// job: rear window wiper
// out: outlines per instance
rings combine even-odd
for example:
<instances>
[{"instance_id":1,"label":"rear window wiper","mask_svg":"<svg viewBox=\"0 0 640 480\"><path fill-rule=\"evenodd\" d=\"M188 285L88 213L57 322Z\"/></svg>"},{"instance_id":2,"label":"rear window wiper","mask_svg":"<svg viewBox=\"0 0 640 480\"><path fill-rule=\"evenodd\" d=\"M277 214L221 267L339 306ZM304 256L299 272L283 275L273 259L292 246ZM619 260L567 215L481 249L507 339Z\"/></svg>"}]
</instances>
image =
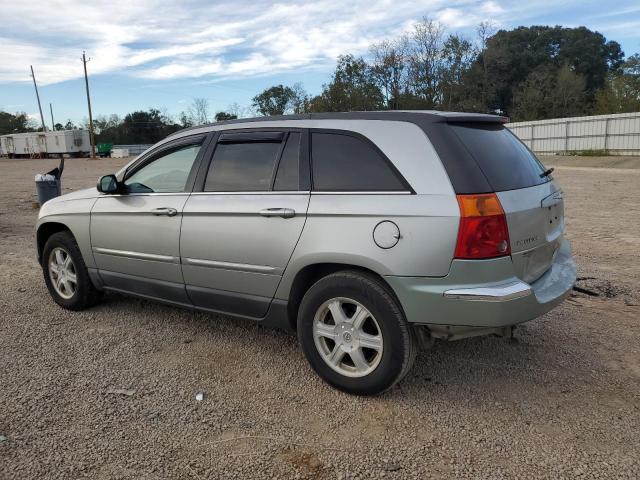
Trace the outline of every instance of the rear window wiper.
<instances>
[{"instance_id":1,"label":"rear window wiper","mask_svg":"<svg viewBox=\"0 0 640 480\"><path fill-rule=\"evenodd\" d=\"M554 170L554 168L552 167L539 174L541 178L548 177Z\"/></svg>"}]
</instances>

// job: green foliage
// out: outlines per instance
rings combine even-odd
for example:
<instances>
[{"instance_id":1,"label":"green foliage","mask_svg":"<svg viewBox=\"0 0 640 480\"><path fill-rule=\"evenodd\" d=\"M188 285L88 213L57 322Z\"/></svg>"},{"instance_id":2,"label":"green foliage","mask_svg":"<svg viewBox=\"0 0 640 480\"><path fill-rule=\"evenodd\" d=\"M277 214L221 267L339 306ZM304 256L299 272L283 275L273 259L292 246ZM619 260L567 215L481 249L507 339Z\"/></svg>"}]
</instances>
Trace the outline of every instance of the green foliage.
<instances>
[{"instance_id":1,"label":"green foliage","mask_svg":"<svg viewBox=\"0 0 640 480\"><path fill-rule=\"evenodd\" d=\"M28 117L25 112L19 112L15 114L11 114L0 110L0 135L31 131L36 131L36 125Z\"/></svg>"},{"instance_id":2,"label":"green foliage","mask_svg":"<svg viewBox=\"0 0 640 480\"><path fill-rule=\"evenodd\" d=\"M337 65L330 83L324 86L321 94L313 98L310 102L310 111L317 112L348 111L357 111L378 110L384 108L385 104L383 96L376 82L372 71L363 58L350 55L343 55L338 57Z\"/></svg>"},{"instance_id":3,"label":"green foliage","mask_svg":"<svg viewBox=\"0 0 640 480\"><path fill-rule=\"evenodd\" d=\"M108 119L104 117L98 117L94 122L97 142L109 142L115 144L150 144L155 143L172 133L182 128L182 126L175 123L169 118L156 109L150 109L147 111L137 111L126 115L122 120L116 115L111 115Z\"/></svg>"},{"instance_id":4,"label":"green foliage","mask_svg":"<svg viewBox=\"0 0 640 480\"><path fill-rule=\"evenodd\" d=\"M398 109L434 109L476 112L503 111L515 121L535 120L572 116L640 111L640 54L635 54L626 59L618 43L584 27L536 26L496 31L489 21L478 25L476 41L454 34L446 35L443 25L426 17L415 23L413 30L398 38L382 41L371 46L368 60L348 54L339 56L330 80L318 95L311 97L298 82L290 87L280 84L266 89L252 98L252 107L261 115L279 115L293 113ZM178 129L208 123L210 119L208 99L195 97L190 107L179 114L177 123L160 110L136 111L121 118L116 115L97 117L95 123L97 141L118 144L153 143ZM11 114L0 111L0 134L34 130L38 126L23 113ZM235 119L247 111L236 104L214 114L216 121ZM56 123L56 130L79 128L70 119L65 126Z\"/></svg>"},{"instance_id":5,"label":"green foliage","mask_svg":"<svg viewBox=\"0 0 640 480\"><path fill-rule=\"evenodd\" d=\"M596 114L619 113L627 113L640 111L640 54L635 54L627 59L627 61L616 71L609 73L606 82L605 87L596 93L594 112Z\"/></svg>"},{"instance_id":6,"label":"green foliage","mask_svg":"<svg viewBox=\"0 0 640 480\"><path fill-rule=\"evenodd\" d=\"M551 99L553 90L559 81L565 87L564 98L580 98L583 105L579 110L586 111L591 109L596 91L604 86L608 72L618 70L624 57L618 42L607 42L603 36L584 27L572 28L540 26L520 27L510 31L501 30L488 39L486 48L480 54L469 74L471 83L477 82L485 67L490 81L485 108L500 108L511 113L514 120L523 120L527 117L550 118L557 114L563 103L563 98ZM526 110L537 95L531 91L536 88L544 90L537 96L545 102L536 108L535 114Z\"/></svg>"},{"instance_id":7,"label":"green foliage","mask_svg":"<svg viewBox=\"0 0 640 480\"><path fill-rule=\"evenodd\" d=\"M543 118L557 118L582 115L585 110L584 99L586 94L585 89L586 82L584 77L574 72L569 66L565 65L558 70L552 67L541 68L530 73L525 81L517 87L514 93L514 105L512 114L513 118L522 121L537 120Z\"/></svg>"},{"instance_id":8,"label":"green foliage","mask_svg":"<svg viewBox=\"0 0 640 480\"><path fill-rule=\"evenodd\" d=\"M591 31L584 27L571 28L540 26L520 27L510 31L501 30L495 34L489 22L478 26L478 43L457 35L445 35L443 25L426 17L416 24L413 31L397 39L383 41L371 46L369 63L362 58L351 55L340 56L330 82L324 86L321 94L311 99L303 111L340 111L394 109L435 109L486 112L499 110L511 116L513 120L530 120L590 114L603 86L609 86L609 96L598 99L602 109L621 108L620 104L634 98L628 75L610 76L621 69L623 54L617 42L607 41L600 33ZM259 96L254 99L254 104L262 113L270 109L255 101ZM265 91L261 95L271 99L278 96L266 94L279 86ZM285 97L279 105L286 104ZM280 107L278 113L286 110Z\"/></svg>"},{"instance_id":9,"label":"green foliage","mask_svg":"<svg viewBox=\"0 0 640 480\"><path fill-rule=\"evenodd\" d=\"M570 156L587 156L596 157L609 156L610 154L609 150L599 149L589 149L585 150L566 151L563 155Z\"/></svg>"},{"instance_id":10,"label":"green foliage","mask_svg":"<svg viewBox=\"0 0 640 480\"><path fill-rule=\"evenodd\" d=\"M227 120L233 120L238 118L236 114L228 113L229 112L220 111L215 114L215 122L219 122Z\"/></svg>"},{"instance_id":11,"label":"green foliage","mask_svg":"<svg viewBox=\"0 0 640 480\"><path fill-rule=\"evenodd\" d=\"M284 86L282 84L268 88L261 93L253 97L253 106L260 114L265 116L282 115L287 111L292 101L295 94L292 88Z\"/></svg>"}]
</instances>

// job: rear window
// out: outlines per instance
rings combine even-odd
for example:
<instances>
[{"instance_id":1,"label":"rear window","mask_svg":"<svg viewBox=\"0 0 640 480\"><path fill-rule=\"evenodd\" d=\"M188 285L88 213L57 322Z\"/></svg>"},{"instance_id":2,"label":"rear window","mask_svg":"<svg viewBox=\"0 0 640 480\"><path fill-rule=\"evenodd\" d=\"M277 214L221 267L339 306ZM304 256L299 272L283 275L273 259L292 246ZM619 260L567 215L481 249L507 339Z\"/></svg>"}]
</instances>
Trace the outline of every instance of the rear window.
<instances>
[{"instance_id":1,"label":"rear window","mask_svg":"<svg viewBox=\"0 0 640 480\"><path fill-rule=\"evenodd\" d=\"M311 149L313 174L313 186L315 191L404 191L409 189L404 182L375 148L363 140L354 136L336 133L317 133L312 133Z\"/></svg>"},{"instance_id":2,"label":"rear window","mask_svg":"<svg viewBox=\"0 0 640 480\"><path fill-rule=\"evenodd\" d=\"M551 179L540 175L545 171L544 167L532 152L509 130L501 124L495 123L453 123L449 124L471 156L475 159L494 191L504 191L525 188L545 183Z\"/></svg>"}]
</instances>

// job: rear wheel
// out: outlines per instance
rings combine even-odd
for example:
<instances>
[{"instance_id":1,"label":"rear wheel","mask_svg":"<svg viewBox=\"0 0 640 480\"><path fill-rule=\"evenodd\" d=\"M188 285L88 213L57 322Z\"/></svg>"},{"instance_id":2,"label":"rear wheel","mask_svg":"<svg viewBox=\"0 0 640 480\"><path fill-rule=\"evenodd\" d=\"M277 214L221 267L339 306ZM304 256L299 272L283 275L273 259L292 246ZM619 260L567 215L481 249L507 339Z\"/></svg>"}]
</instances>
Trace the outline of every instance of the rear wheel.
<instances>
[{"instance_id":1,"label":"rear wheel","mask_svg":"<svg viewBox=\"0 0 640 480\"><path fill-rule=\"evenodd\" d=\"M298 336L306 357L314 370L327 382L337 388L352 394L371 395L379 393L393 386L403 378L412 366L417 351L414 334L396 300L383 283L372 275L349 271L344 271L327 276L317 282L307 291L300 306L298 318Z\"/></svg>"},{"instance_id":2,"label":"rear wheel","mask_svg":"<svg viewBox=\"0 0 640 480\"><path fill-rule=\"evenodd\" d=\"M78 246L72 234L66 231L53 234L47 241L43 250L42 264L45 281L50 294L56 303L69 310L82 310L95 304L101 298L101 292L95 289L89 277L87 269Z\"/></svg>"}]
</instances>

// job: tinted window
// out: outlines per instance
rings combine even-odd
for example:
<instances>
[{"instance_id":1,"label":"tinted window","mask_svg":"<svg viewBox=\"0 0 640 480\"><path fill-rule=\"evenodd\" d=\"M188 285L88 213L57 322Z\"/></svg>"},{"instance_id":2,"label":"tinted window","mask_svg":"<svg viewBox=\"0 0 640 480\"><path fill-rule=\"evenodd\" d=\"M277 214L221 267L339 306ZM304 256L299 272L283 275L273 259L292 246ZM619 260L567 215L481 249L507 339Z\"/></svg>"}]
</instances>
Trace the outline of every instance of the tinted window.
<instances>
[{"instance_id":1,"label":"tinted window","mask_svg":"<svg viewBox=\"0 0 640 480\"><path fill-rule=\"evenodd\" d=\"M375 148L362 139L347 135L328 133L312 133L312 161L314 189L322 191L402 191L408 189L399 177Z\"/></svg>"},{"instance_id":2,"label":"tinted window","mask_svg":"<svg viewBox=\"0 0 640 480\"><path fill-rule=\"evenodd\" d=\"M124 182L129 192L136 193L176 193L184 191L191 169L200 149L200 145L189 145L174 150L159 157L142 167L130 176Z\"/></svg>"},{"instance_id":3,"label":"tinted window","mask_svg":"<svg viewBox=\"0 0 640 480\"><path fill-rule=\"evenodd\" d=\"M462 124L451 124L451 127L478 164L480 168L495 191L502 191L524 188L547 182L549 178L540 176L545 170L539 161L515 135L501 124L487 123L466 123Z\"/></svg>"},{"instance_id":4,"label":"tinted window","mask_svg":"<svg viewBox=\"0 0 640 480\"><path fill-rule=\"evenodd\" d=\"M280 191L284 191L288 190L295 191L299 190L299 158L301 133L290 133L279 164L274 185L274 190Z\"/></svg>"},{"instance_id":5,"label":"tinted window","mask_svg":"<svg viewBox=\"0 0 640 480\"><path fill-rule=\"evenodd\" d=\"M204 191L263 191L270 190L272 177L276 159L281 147L281 142L248 142L244 143L222 143L217 145L210 165L205 184Z\"/></svg>"}]
</instances>

